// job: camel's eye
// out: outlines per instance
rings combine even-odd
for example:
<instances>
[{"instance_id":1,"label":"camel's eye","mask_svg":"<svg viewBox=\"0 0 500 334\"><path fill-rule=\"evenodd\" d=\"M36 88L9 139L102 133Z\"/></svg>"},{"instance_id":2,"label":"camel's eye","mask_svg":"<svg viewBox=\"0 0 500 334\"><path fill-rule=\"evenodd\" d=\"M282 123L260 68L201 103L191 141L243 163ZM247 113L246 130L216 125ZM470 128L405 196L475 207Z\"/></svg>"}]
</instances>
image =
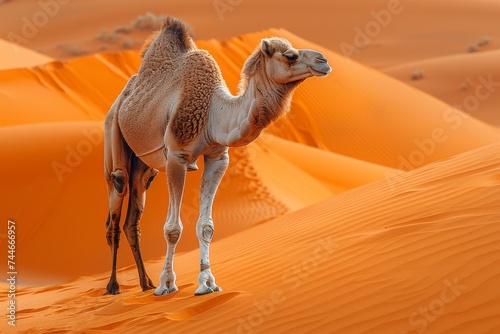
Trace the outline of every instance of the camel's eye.
<instances>
[{"instance_id":1,"label":"camel's eye","mask_svg":"<svg viewBox=\"0 0 500 334\"><path fill-rule=\"evenodd\" d=\"M293 61L297 60L298 56L298 54L292 53L283 53L284 57L288 59L289 61Z\"/></svg>"}]
</instances>

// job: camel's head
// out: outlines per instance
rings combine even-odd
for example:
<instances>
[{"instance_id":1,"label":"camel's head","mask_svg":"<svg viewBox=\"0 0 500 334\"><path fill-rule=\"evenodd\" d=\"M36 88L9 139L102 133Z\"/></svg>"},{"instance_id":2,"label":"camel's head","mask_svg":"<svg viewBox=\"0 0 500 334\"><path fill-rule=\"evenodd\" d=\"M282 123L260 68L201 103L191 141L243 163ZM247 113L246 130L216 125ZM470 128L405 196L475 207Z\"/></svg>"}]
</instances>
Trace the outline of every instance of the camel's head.
<instances>
[{"instance_id":1,"label":"camel's head","mask_svg":"<svg viewBox=\"0 0 500 334\"><path fill-rule=\"evenodd\" d=\"M301 49L297 49L293 48L290 42L284 39L275 37L267 39L261 39L260 50L264 55L265 65L265 70L269 78L278 83L288 83L300 81L312 76L325 76L331 72L331 68L328 64L327 59L319 52L313 50Z\"/></svg>"}]
</instances>

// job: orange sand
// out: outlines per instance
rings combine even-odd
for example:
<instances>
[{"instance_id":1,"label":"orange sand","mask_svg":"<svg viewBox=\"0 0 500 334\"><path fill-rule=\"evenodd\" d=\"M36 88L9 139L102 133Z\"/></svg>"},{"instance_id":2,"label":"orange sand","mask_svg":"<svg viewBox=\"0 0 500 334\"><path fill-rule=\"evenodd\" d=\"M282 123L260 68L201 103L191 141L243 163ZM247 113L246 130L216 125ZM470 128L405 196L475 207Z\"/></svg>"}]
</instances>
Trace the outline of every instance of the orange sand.
<instances>
[{"instance_id":1,"label":"orange sand","mask_svg":"<svg viewBox=\"0 0 500 334\"><path fill-rule=\"evenodd\" d=\"M412 333L427 329L429 333L497 333L500 329L498 315L499 295L495 293L500 277L498 236L500 232L500 167L499 144L494 144L435 163L392 179L379 181L327 199L317 204L283 216L213 243L212 249L213 269L225 291L203 297L193 297L197 270L198 250L183 252L176 257L176 268L180 290L172 295L158 297L140 290L135 268L129 266L119 271L123 293L116 296L102 296L108 277L106 273L79 278L68 283L22 289L19 332L29 332L30 328L38 333L79 330L86 332L110 330L121 333L172 331L177 332L203 332L240 333L256 332L383 333ZM149 272L154 276L159 274L163 265L162 257L147 261Z\"/></svg>"},{"instance_id":2,"label":"orange sand","mask_svg":"<svg viewBox=\"0 0 500 334\"><path fill-rule=\"evenodd\" d=\"M405 8L370 46L350 58L339 54L338 43L352 39L352 27L370 21L370 11L386 8L387 1L324 2L309 15L310 25L299 19L300 7L289 9L293 16L277 16L262 10L264 1L243 2L221 20L215 15L200 15L214 10L212 2L197 1L197 12L185 2L101 2L98 12L93 1L73 0L26 44L12 54L12 43L0 41L0 154L2 161L1 222L16 221L17 305L17 327L8 326L6 316L0 320L0 333L119 333L156 332L193 333L309 332L324 333L500 333L500 265L500 130L500 117L494 113L500 101L496 90L469 115L451 106L476 93L478 77L498 79L498 30L491 29L499 16L494 0L482 0L475 3L422 1L405 4ZM246 147L230 150L231 163L214 202L215 237L211 247L212 267L223 292L195 298L194 294L198 265L198 243L194 230L198 211L200 172L188 174L182 212L184 231L175 260L180 291L160 298L139 289L136 269L124 237L120 249L118 278L123 294L102 297L111 266L104 226L107 204L103 172L103 117L130 75L136 72L141 61L136 51L104 52L95 37L103 28L112 29L147 12L174 14L188 20L195 30L199 46L210 51L221 66L225 80L234 93L243 62L262 37L279 36L289 39L295 47L317 49L325 54L334 70L327 78L308 79L296 92L290 113L271 126L258 140ZM155 282L162 268L165 245L162 233L168 199L165 176L161 174L151 187L142 224L142 246L148 272ZM0 4L0 9L10 11L0 23L2 31L17 31L19 18L41 9L35 1L10 1ZM477 53L466 54L464 43L488 34L491 43ZM62 41L79 46L87 56L73 59L56 45ZM438 40L454 31L459 36L435 47ZM409 74L424 67L424 78L412 81ZM0 290L8 291L4 270L0 271ZM6 258L6 229L1 227L0 239ZM142 39L147 31L132 31L127 38ZM0 295L1 308L10 301L6 293ZM434 36L426 40L415 36L416 31ZM431 18L422 26L422 15L428 14L433 7ZM105 51L118 51L124 48L116 44ZM355 61L382 68L382 73ZM261 20L251 19L250 13L259 13ZM462 87L468 76L475 82ZM442 16L452 7L455 15ZM86 16L92 18L87 30Z\"/></svg>"}]
</instances>

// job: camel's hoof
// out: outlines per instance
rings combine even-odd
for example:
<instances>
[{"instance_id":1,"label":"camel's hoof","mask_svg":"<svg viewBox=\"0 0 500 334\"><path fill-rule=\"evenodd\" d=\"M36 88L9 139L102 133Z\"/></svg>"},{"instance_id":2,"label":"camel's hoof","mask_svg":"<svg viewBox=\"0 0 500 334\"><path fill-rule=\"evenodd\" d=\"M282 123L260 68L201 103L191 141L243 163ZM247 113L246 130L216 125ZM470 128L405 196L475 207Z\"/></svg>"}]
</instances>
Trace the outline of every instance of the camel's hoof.
<instances>
[{"instance_id":1,"label":"camel's hoof","mask_svg":"<svg viewBox=\"0 0 500 334\"><path fill-rule=\"evenodd\" d=\"M157 288L153 285L146 285L148 286L143 286L141 287L143 292Z\"/></svg>"},{"instance_id":2,"label":"camel's hoof","mask_svg":"<svg viewBox=\"0 0 500 334\"><path fill-rule=\"evenodd\" d=\"M106 293L105 291L104 295L115 295L120 294L119 286L118 282L114 281L110 281L107 286L106 289Z\"/></svg>"},{"instance_id":3,"label":"camel's hoof","mask_svg":"<svg viewBox=\"0 0 500 334\"><path fill-rule=\"evenodd\" d=\"M222 288L218 286L213 287L215 288L201 286L195 291L195 295L198 296L208 294L215 292L219 292L222 291Z\"/></svg>"},{"instance_id":4,"label":"camel's hoof","mask_svg":"<svg viewBox=\"0 0 500 334\"><path fill-rule=\"evenodd\" d=\"M178 291L178 289L175 285L174 287L168 288L163 288L159 287L155 289L154 295L159 296L166 295L173 292Z\"/></svg>"},{"instance_id":5,"label":"camel's hoof","mask_svg":"<svg viewBox=\"0 0 500 334\"><path fill-rule=\"evenodd\" d=\"M151 279L148 278L146 283L141 284L141 289L142 287L143 292L148 290L155 289L156 287L153 283Z\"/></svg>"}]
</instances>

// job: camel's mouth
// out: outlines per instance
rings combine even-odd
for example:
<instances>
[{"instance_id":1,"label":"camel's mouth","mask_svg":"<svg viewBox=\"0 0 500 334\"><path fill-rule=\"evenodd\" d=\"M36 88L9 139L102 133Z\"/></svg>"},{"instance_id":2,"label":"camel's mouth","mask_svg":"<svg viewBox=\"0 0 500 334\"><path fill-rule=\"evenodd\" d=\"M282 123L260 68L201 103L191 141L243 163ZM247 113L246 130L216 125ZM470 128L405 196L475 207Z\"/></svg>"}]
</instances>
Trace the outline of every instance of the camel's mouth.
<instances>
[{"instance_id":1,"label":"camel's mouth","mask_svg":"<svg viewBox=\"0 0 500 334\"><path fill-rule=\"evenodd\" d=\"M314 76L322 77L323 76L327 76L331 71L332 70L331 67L328 66L328 68L324 70L323 69L321 70L315 69L312 67L309 68L311 72Z\"/></svg>"}]
</instances>

